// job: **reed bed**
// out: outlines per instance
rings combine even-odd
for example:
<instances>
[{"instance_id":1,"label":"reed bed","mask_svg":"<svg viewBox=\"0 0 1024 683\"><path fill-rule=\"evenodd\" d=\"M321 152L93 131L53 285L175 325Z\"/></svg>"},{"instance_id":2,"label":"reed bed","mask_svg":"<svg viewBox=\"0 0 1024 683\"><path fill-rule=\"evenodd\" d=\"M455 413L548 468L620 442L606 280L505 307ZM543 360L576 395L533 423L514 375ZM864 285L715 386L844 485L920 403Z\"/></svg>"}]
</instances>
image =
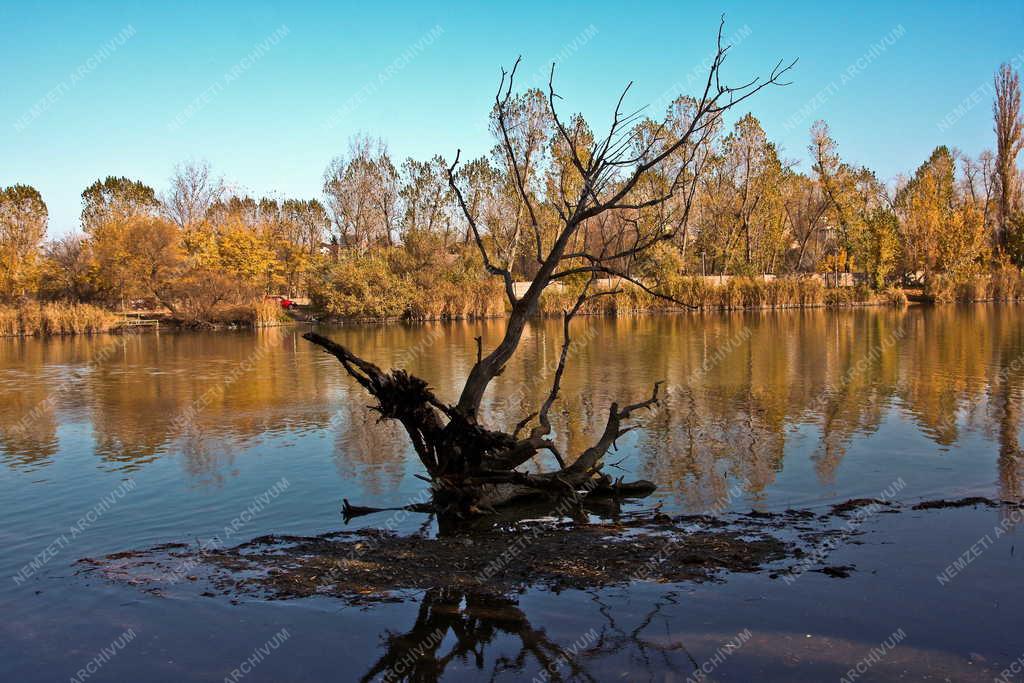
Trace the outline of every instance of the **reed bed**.
<instances>
[{"instance_id":1,"label":"reed bed","mask_svg":"<svg viewBox=\"0 0 1024 683\"><path fill-rule=\"evenodd\" d=\"M955 302L1014 301L1024 299L1024 277L1019 269L1011 265L1003 265L991 273L963 278L955 278L950 276L940 275L932 277L924 289L924 295L935 302Z\"/></svg>"},{"instance_id":2,"label":"reed bed","mask_svg":"<svg viewBox=\"0 0 1024 683\"><path fill-rule=\"evenodd\" d=\"M443 281L431 287L420 289L413 289L402 317L407 319L420 321L429 320L445 320L478 319L505 316L508 311L505 295L501 286L496 280L475 278L469 281Z\"/></svg>"},{"instance_id":3,"label":"reed bed","mask_svg":"<svg viewBox=\"0 0 1024 683\"><path fill-rule=\"evenodd\" d=\"M258 299L251 302L236 304L222 304L214 307L210 312L208 321L199 321L217 325L235 325L256 328L270 327L290 323L291 319L286 315L277 300L269 299Z\"/></svg>"},{"instance_id":4,"label":"reed bed","mask_svg":"<svg viewBox=\"0 0 1024 683\"><path fill-rule=\"evenodd\" d=\"M893 290L877 293L864 286L828 289L818 278L779 278L767 281L753 278L733 278L720 285L714 284L703 278L679 277L665 283L662 289L676 299L700 310L776 309L827 306L832 307L877 304L906 305L907 299L901 290ZM651 295L628 283L623 283L621 293L614 297L602 297L589 303L586 312L611 314L647 311L667 311L687 308ZM541 313L547 315L556 315L573 305L576 296L569 287L561 290L547 290L541 297Z\"/></svg>"},{"instance_id":5,"label":"reed bed","mask_svg":"<svg viewBox=\"0 0 1024 683\"><path fill-rule=\"evenodd\" d=\"M503 286L493 278L482 277L473 263L458 261L447 268L432 264L414 272L396 272L396 267L383 258L351 258L333 265L328 277L314 283L310 293L313 304L330 315L349 320L418 320L470 319L503 316L508 312ZM404 267L397 271L409 270Z\"/></svg>"},{"instance_id":6,"label":"reed bed","mask_svg":"<svg viewBox=\"0 0 1024 683\"><path fill-rule=\"evenodd\" d=\"M90 304L46 303L42 304L31 302L17 306L0 306L0 336L37 336L102 333L111 331L119 327L122 321L116 314Z\"/></svg>"}]
</instances>

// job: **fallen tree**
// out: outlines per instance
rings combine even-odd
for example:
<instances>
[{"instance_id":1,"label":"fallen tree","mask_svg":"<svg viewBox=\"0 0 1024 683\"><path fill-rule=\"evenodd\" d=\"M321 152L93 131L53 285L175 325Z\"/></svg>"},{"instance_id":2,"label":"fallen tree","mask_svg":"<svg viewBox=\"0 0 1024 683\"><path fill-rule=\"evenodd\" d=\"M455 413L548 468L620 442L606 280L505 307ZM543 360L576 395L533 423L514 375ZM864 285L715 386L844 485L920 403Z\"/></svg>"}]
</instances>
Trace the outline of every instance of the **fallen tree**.
<instances>
[{"instance_id":1,"label":"fallen tree","mask_svg":"<svg viewBox=\"0 0 1024 683\"><path fill-rule=\"evenodd\" d=\"M465 516L540 494L646 495L655 489L651 482L617 482L602 471L606 452L631 428L627 422L634 414L658 403L661 382L655 383L649 397L624 405L612 403L600 438L568 462L554 443L549 413L558 396L571 344L571 322L592 299L618 294L619 287L596 287L595 281L609 278L685 307L694 307L665 293L643 273L646 255L661 244L685 236L693 200L707 160L714 153L711 141L726 112L769 85L784 85L780 79L794 64L777 63L768 75L734 87L722 84L720 71L730 47L723 44L720 24L716 49L699 97L678 97L658 124L642 115L642 110L624 114L623 105L632 83L619 96L607 134L599 140L578 113L565 120L557 112L553 64L546 94L536 90L512 94L519 59L508 73L503 69L491 117L498 144L494 153L516 202L517 219L511 235L489 227L478 197L473 196L457 172L461 152L447 170L448 182L467 224L467 238L475 243L488 274L501 279L511 311L501 343L485 354L482 338L477 338L477 357L455 405L439 401L426 382L402 369L386 371L322 335L307 332L304 337L336 357L347 372L375 399L380 417L402 423L433 487L433 509ZM563 338L559 360L544 402L505 432L484 425L479 410L487 388L517 351L527 321L536 314L543 289L557 281L578 292L573 305L563 312ZM513 264L526 261L536 270L527 290L519 296L513 284ZM525 472L518 469L546 450L559 465L551 472ZM374 510L346 504L350 516Z\"/></svg>"}]
</instances>

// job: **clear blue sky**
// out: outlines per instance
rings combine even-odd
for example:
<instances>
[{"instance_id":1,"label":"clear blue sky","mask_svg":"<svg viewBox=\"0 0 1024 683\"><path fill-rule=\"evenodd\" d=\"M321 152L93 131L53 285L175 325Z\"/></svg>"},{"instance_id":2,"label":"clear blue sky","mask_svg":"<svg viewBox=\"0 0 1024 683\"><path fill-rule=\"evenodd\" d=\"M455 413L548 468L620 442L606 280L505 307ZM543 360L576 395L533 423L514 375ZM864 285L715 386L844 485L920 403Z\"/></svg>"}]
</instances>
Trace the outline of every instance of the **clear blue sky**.
<instances>
[{"instance_id":1,"label":"clear blue sky","mask_svg":"<svg viewBox=\"0 0 1024 683\"><path fill-rule=\"evenodd\" d=\"M998 64L1024 53L1024 2L930 2L786 3L596 2L577 3L523 2L485 7L485 3L303 2L88 3L51 0L0 4L0 58L6 67L0 105L0 185L26 182L37 187L50 207L52 236L77 229L81 189L108 173L131 176L162 190L176 162L204 158L230 182L255 195L319 196L323 169L357 131L385 137L395 157L483 153L490 145L484 126L501 67L523 54L525 75L539 72L561 53L558 82L567 110L580 110L596 125L605 121L622 85L634 79L633 104L655 103L673 83L684 83L711 51L719 14L726 12L726 34L748 33L735 47L725 73L737 80L766 71L778 57L801 58L789 87L765 92L748 104L787 158L805 160L808 127L814 118L827 119L846 159L871 166L884 178L914 169L935 145L945 143L973 154L992 144L989 82ZM282 27L288 32L230 80L224 76ZM974 92L980 101L942 130L939 123ZM383 79L380 75L410 47L418 54ZM842 84L842 75L881 42L883 46ZM206 101L190 116L182 112L206 92ZM821 92L812 114L797 113ZM332 127L323 123L353 102ZM437 26L441 34L413 48Z\"/></svg>"}]
</instances>

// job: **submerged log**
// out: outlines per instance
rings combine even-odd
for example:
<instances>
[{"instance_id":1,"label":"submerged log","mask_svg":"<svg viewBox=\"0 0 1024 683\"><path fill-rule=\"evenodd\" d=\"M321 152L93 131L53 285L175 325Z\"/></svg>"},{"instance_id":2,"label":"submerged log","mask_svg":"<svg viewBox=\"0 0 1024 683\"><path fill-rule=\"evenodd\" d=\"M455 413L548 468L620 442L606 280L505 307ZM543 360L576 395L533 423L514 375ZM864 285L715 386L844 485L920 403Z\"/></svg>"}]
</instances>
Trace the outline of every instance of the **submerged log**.
<instances>
[{"instance_id":1,"label":"submerged log","mask_svg":"<svg viewBox=\"0 0 1024 683\"><path fill-rule=\"evenodd\" d=\"M360 517L387 511L398 511L402 510L425 513L429 513L436 512L436 507L431 504L413 504L395 507L372 507L352 505L346 497L343 499L342 514L346 523L351 520Z\"/></svg>"}]
</instances>

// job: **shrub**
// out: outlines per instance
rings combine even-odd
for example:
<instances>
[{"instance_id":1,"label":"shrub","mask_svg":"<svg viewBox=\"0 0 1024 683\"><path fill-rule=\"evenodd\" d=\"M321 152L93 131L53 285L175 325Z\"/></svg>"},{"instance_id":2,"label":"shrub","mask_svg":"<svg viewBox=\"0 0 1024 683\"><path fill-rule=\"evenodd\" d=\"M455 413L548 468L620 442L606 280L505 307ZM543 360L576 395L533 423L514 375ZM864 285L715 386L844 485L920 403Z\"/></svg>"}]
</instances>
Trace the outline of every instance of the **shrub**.
<instances>
[{"instance_id":1,"label":"shrub","mask_svg":"<svg viewBox=\"0 0 1024 683\"><path fill-rule=\"evenodd\" d=\"M929 278L923 294L935 302L969 302L991 300L1003 301L1014 300L1024 297L1024 281L1020 269L1009 263L1002 263L989 274L973 275L958 278L949 274L939 274Z\"/></svg>"},{"instance_id":2,"label":"shrub","mask_svg":"<svg viewBox=\"0 0 1024 683\"><path fill-rule=\"evenodd\" d=\"M256 328L274 326L290 320L283 312L277 300L265 299L256 299L248 303L226 304L219 304L211 309L208 322L213 323L241 325Z\"/></svg>"},{"instance_id":3,"label":"shrub","mask_svg":"<svg viewBox=\"0 0 1024 683\"><path fill-rule=\"evenodd\" d=\"M256 287L212 270L204 268L195 268L164 284L157 292L160 302L167 306L174 320L185 326L208 326L218 322L244 323L254 318L253 306L262 304L263 296Z\"/></svg>"},{"instance_id":4,"label":"shrub","mask_svg":"<svg viewBox=\"0 0 1024 683\"><path fill-rule=\"evenodd\" d=\"M471 249L464 247L447 249L439 242L430 247L421 240L413 247L396 247L379 251L372 255L347 254L338 262L327 264L313 281L310 292L312 304L333 316L378 319L402 318L415 320L473 318L503 315L507 311L503 286L494 278L485 276L479 259Z\"/></svg>"},{"instance_id":5,"label":"shrub","mask_svg":"<svg viewBox=\"0 0 1024 683\"><path fill-rule=\"evenodd\" d=\"M988 298L1001 301L1014 300L1024 297L1024 279L1020 269L1010 263L1003 263L992 272L987 282L986 294Z\"/></svg>"},{"instance_id":6,"label":"shrub","mask_svg":"<svg viewBox=\"0 0 1024 683\"><path fill-rule=\"evenodd\" d=\"M890 305L904 307L908 305L908 299L905 293L902 289L892 288L883 292L882 295Z\"/></svg>"}]
</instances>

